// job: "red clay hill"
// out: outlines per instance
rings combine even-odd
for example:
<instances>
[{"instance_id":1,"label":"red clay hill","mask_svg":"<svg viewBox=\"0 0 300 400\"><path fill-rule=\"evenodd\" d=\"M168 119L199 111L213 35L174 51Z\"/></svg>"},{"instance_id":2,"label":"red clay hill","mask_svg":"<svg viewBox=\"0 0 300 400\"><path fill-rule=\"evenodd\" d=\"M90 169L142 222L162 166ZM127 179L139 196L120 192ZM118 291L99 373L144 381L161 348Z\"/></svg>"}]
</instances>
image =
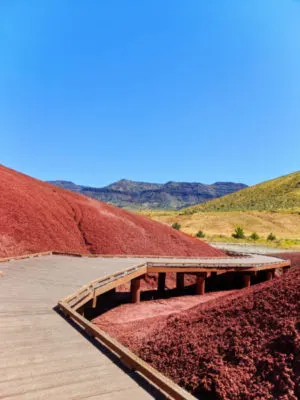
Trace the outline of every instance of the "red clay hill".
<instances>
[{"instance_id":1,"label":"red clay hill","mask_svg":"<svg viewBox=\"0 0 300 400\"><path fill-rule=\"evenodd\" d=\"M6 257L53 250L65 252L104 254L166 255L181 256L224 256L223 252L197 239L190 237L167 226L118 208L54 186L30 177L0 165L0 257Z\"/></svg>"}]
</instances>

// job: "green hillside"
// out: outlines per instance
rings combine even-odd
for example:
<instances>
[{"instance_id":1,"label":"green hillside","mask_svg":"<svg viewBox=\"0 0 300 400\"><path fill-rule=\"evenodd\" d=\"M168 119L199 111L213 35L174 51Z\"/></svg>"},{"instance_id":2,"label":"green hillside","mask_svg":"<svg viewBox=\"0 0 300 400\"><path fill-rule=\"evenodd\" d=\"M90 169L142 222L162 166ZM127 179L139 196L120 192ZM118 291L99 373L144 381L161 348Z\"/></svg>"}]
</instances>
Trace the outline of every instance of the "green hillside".
<instances>
[{"instance_id":1,"label":"green hillside","mask_svg":"<svg viewBox=\"0 0 300 400\"><path fill-rule=\"evenodd\" d=\"M182 210L182 214L190 214L203 211L233 211L256 210L274 211L285 210L300 210L300 171L252 186L229 195L194 206Z\"/></svg>"}]
</instances>

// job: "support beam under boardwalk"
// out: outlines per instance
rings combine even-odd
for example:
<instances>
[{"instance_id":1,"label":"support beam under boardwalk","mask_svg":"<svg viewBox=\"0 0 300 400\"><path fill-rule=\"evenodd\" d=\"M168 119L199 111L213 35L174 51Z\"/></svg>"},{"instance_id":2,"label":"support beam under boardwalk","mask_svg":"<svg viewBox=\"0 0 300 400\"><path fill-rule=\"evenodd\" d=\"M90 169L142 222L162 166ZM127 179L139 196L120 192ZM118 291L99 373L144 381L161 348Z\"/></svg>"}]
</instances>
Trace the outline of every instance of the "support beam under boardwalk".
<instances>
[{"instance_id":1,"label":"support beam under boardwalk","mask_svg":"<svg viewBox=\"0 0 300 400\"><path fill-rule=\"evenodd\" d=\"M266 271L266 280L270 280L274 278L275 276L275 269L270 269Z\"/></svg>"},{"instance_id":2,"label":"support beam under boardwalk","mask_svg":"<svg viewBox=\"0 0 300 400\"><path fill-rule=\"evenodd\" d=\"M140 278L136 278L132 280L131 281L131 299L132 303L139 303L140 301Z\"/></svg>"},{"instance_id":3,"label":"support beam under boardwalk","mask_svg":"<svg viewBox=\"0 0 300 400\"><path fill-rule=\"evenodd\" d=\"M205 292L205 281L207 274L208 273L198 273L196 276L196 294L199 295L203 295Z\"/></svg>"},{"instance_id":4,"label":"support beam under boardwalk","mask_svg":"<svg viewBox=\"0 0 300 400\"><path fill-rule=\"evenodd\" d=\"M180 272L177 272L176 277L176 286L177 290L183 291L184 289L184 273Z\"/></svg>"},{"instance_id":5,"label":"support beam under boardwalk","mask_svg":"<svg viewBox=\"0 0 300 400\"><path fill-rule=\"evenodd\" d=\"M166 273L163 272L158 274L158 291L160 292L164 292L165 288L166 277Z\"/></svg>"},{"instance_id":6,"label":"support beam under boardwalk","mask_svg":"<svg viewBox=\"0 0 300 400\"><path fill-rule=\"evenodd\" d=\"M243 287L246 288L251 286L251 274L247 273L244 273L243 276Z\"/></svg>"}]
</instances>

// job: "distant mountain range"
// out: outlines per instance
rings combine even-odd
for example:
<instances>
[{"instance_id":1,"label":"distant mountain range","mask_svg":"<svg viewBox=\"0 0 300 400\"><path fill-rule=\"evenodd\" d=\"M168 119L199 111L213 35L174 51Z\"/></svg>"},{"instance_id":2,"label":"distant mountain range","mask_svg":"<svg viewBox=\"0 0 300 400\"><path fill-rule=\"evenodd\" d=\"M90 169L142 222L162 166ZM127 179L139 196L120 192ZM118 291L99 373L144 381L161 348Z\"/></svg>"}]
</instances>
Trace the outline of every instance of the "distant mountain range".
<instances>
[{"instance_id":1,"label":"distant mountain range","mask_svg":"<svg viewBox=\"0 0 300 400\"><path fill-rule=\"evenodd\" d=\"M110 185L100 188L78 185L69 181L58 180L47 182L54 185L109 203L116 205L123 208L134 209L178 209L200 203L232 193L247 187L247 185L241 183L225 182L219 182L209 185L198 183L176 182L168 182L164 184L160 184L143 182L139 182L123 179Z\"/></svg>"}]
</instances>

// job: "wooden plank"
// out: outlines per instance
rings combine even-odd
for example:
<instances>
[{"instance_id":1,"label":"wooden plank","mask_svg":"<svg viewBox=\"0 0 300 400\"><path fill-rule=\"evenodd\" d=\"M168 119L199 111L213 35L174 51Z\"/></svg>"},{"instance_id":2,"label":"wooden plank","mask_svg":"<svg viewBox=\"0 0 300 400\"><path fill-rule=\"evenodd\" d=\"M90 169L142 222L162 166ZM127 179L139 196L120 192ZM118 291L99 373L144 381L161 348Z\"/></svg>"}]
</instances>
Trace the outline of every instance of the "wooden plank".
<instances>
[{"instance_id":1,"label":"wooden plank","mask_svg":"<svg viewBox=\"0 0 300 400\"><path fill-rule=\"evenodd\" d=\"M110 282L105 285L95 289L95 293L97 297L98 296L121 285L125 284L136 278L140 277L146 274L147 272L147 268L148 267L144 266L133 272L122 277L123 278L116 279Z\"/></svg>"},{"instance_id":2,"label":"wooden plank","mask_svg":"<svg viewBox=\"0 0 300 400\"><path fill-rule=\"evenodd\" d=\"M50 251L47 252L35 253L21 255L19 256L13 256L4 258L0 258L0 262L7 262L17 260L21 260L29 258L33 258L43 256L47 256L52 254L52 252Z\"/></svg>"},{"instance_id":3,"label":"wooden plank","mask_svg":"<svg viewBox=\"0 0 300 400\"><path fill-rule=\"evenodd\" d=\"M266 264L250 266L249 267L245 266L238 266L240 265L234 266L235 265L226 266L221 263L219 267L215 266L206 266L208 267L198 266L196 264L193 266L190 265L186 267L173 266L172 264L159 266L161 265L152 266L152 264L147 267L147 273L174 272L176 273L181 272L188 272L192 273L203 272L219 272L217 273L224 272L242 272L242 271L246 272L257 271L278 268L282 268L290 265L290 261L283 261L285 262L278 263Z\"/></svg>"},{"instance_id":4,"label":"wooden plank","mask_svg":"<svg viewBox=\"0 0 300 400\"><path fill-rule=\"evenodd\" d=\"M166 273L173 272L178 273L176 272L187 273L208 272L230 272L235 271L235 268L229 268L225 269L220 267L216 268L210 267L209 268L203 267L171 267L173 266L167 267L166 266L158 267L148 266L147 271L149 273L162 273L162 272Z\"/></svg>"}]
</instances>

